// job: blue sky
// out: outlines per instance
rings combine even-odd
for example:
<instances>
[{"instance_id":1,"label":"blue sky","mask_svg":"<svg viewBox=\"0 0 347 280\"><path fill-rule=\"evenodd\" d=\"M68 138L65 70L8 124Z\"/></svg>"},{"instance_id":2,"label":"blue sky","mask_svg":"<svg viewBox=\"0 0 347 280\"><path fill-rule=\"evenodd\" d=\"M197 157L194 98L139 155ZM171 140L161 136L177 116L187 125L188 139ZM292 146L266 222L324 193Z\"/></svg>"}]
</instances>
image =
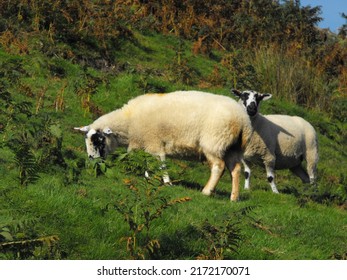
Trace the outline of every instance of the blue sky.
<instances>
[{"instance_id":1,"label":"blue sky","mask_svg":"<svg viewBox=\"0 0 347 280\"><path fill-rule=\"evenodd\" d=\"M341 13L343 12L347 15L347 0L301 0L301 6L306 6L310 5L312 7L321 6L322 15L320 15L323 19L318 25L319 27L324 28L329 28L333 32L337 33L339 27L346 23L346 20L342 18Z\"/></svg>"}]
</instances>

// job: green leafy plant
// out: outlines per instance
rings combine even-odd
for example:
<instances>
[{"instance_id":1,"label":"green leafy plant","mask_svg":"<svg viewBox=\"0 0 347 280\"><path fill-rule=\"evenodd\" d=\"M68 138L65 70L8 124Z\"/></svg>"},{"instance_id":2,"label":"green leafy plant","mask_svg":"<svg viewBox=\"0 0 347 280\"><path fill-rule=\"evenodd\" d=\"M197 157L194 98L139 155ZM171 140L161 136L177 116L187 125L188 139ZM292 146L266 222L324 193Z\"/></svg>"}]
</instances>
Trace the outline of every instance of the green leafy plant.
<instances>
[{"instance_id":1,"label":"green leafy plant","mask_svg":"<svg viewBox=\"0 0 347 280\"><path fill-rule=\"evenodd\" d=\"M159 177L163 175L160 166L161 164L159 160L153 156L141 150L131 152L122 154L117 158L119 166L124 173L128 174L132 174L138 176L144 176L146 172L150 175L155 172L155 175Z\"/></svg>"},{"instance_id":2,"label":"green leafy plant","mask_svg":"<svg viewBox=\"0 0 347 280\"><path fill-rule=\"evenodd\" d=\"M22 132L15 134L8 130L6 130L8 138L4 142L7 147L11 149L14 154L14 161L18 169L18 176L20 185L24 186L37 181L40 177L39 172L47 171L51 163L58 166L66 167L62 151L62 131L58 122L55 122L45 115L41 116L37 115L17 125L22 129Z\"/></svg>"},{"instance_id":3,"label":"green leafy plant","mask_svg":"<svg viewBox=\"0 0 347 280\"><path fill-rule=\"evenodd\" d=\"M175 82L179 82L188 85L193 85L196 81L197 75L198 77L197 72L189 63L189 59L185 54L183 50L184 49L183 42L184 41L180 41L178 46L176 50L176 54L171 64L169 65L168 69L171 75L171 80Z\"/></svg>"},{"instance_id":4,"label":"green leafy plant","mask_svg":"<svg viewBox=\"0 0 347 280\"><path fill-rule=\"evenodd\" d=\"M108 168L104 160L102 159L94 159L92 160L87 160L85 164L87 172L90 175L97 177L103 174L106 174Z\"/></svg>"},{"instance_id":5,"label":"green leafy plant","mask_svg":"<svg viewBox=\"0 0 347 280\"><path fill-rule=\"evenodd\" d=\"M77 183L79 179L81 172L81 171L85 166L85 160L81 158L65 158L66 165L66 170L64 180L66 185L70 184L71 183Z\"/></svg>"},{"instance_id":6,"label":"green leafy plant","mask_svg":"<svg viewBox=\"0 0 347 280\"><path fill-rule=\"evenodd\" d=\"M30 145L31 149L38 161L41 167L43 167L50 163L51 163L65 167L66 166L64 160L62 152L63 133L59 122L53 121L47 114L42 116L37 116L37 118L32 125L32 129L29 130L28 141Z\"/></svg>"},{"instance_id":7,"label":"green leafy plant","mask_svg":"<svg viewBox=\"0 0 347 280\"><path fill-rule=\"evenodd\" d=\"M24 140L23 142L17 141L19 142L19 146L15 149L14 148L15 158L15 162L18 169L18 178L21 186L27 186L28 184L36 182L40 177L38 173L39 173L40 169L35 157Z\"/></svg>"},{"instance_id":8,"label":"green leafy plant","mask_svg":"<svg viewBox=\"0 0 347 280\"><path fill-rule=\"evenodd\" d=\"M0 252L11 253L15 255L17 259L26 259L30 258L37 259L48 259L57 258L58 253L58 249L57 244L59 241L59 237L55 235L51 235L49 236L39 237L37 238L20 240L16 241L12 241L4 242L0 243Z\"/></svg>"},{"instance_id":9,"label":"green leafy plant","mask_svg":"<svg viewBox=\"0 0 347 280\"><path fill-rule=\"evenodd\" d=\"M220 260L224 259L225 253L237 252L238 243L240 242L241 238L240 228L236 225L239 224L234 222L229 221L225 221L225 224L216 226L212 224L206 219L199 228L203 238L208 242L208 246L206 252L199 255L197 259L216 260Z\"/></svg>"},{"instance_id":10,"label":"green leafy plant","mask_svg":"<svg viewBox=\"0 0 347 280\"><path fill-rule=\"evenodd\" d=\"M243 238L240 227L241 225L241 221L246 217L250 218L249 214L253 209L255 207L246 207L234 213L231 215L224 215L223 219L218 223L215 222L213 223L206 219L202 224L196 227L197 231L201 233L201 238L207 242L207 246L206 250L197 257L197 259L204 260L223 260L226 256L226 254L237 253L239 242L243 240Z\"/></svg>"},{"instance_id":11,"label":"green leafy plant","mask_svg":"<svg viewBox=\"0 0 347 280\"><path fill-rule=\"evenodd\" d=\"M9 90L10 85L3 79L0 79L0 129L0 133L4 133L6 129L12 127L10 126L17 122L21 122L24 119L26 119L32 115L31 110L31 103L27 101L17 100L15 99ZM3 134L2 140L5 141L7 135ZM0 78L1 78L1 71L0 73Z\"/></svg>"},{"instance_id":12,"label":"green leafy plant","mask_svg":"<svg viewBox=\"0 0 347 280\"><path fill-rule=\"evenodd\" d=\"M0 240L3 241L13 241L13 237L11 233L9 228L8 227L3 225L0 229Z\"/></svg>"},{"instance_id":13,"label":"green leafy plant","mask_svg":"<svg viewBox=\"0 0 347 280\"><path fill-rule=\"evenodd\" d=\"M80 98L81 102L81 106L84 110L85 116L87 113L91 113L96 116L100 116L102 114L101 109L92 102L92 96L96 94L98 90L99 85L104 82L104 80L94 76L91 74L87 72L86 71L79 81L75 82L74 89L76 95Z\"/></svg>"},{"instance_id":14,"label":"green leafy plant","mask_svg":"<svg viewBox=\"0 0 347 280\"><path fill-rule=\"evenodd\" d=\"M35 233L34 227L37 222L37 219L23 217L19 219L12 217L10 211L1 209L0 212L0 258L21 259L26 259L30 258L35 259L52 259L60 256L60 250L58 245L59 241L59 237L57 235L39 236Z\"/></svg>"},{"instance_id":15,"label":"green leafy plant","mask_svg":"<svg viewBox=\"0 0 347 280\"><path fill-rule=\"evenodd\" d=\"M155 231L154 221L160 219L163 215L165 210L177 204L183 203L192 200L188 197L184 197L176 199L169 199L162 194L163 188L159 168L156 168L159 163L153 164L155 159L145 153L139 152L132 155L123 157L123 161L127 160L127 170L134 170L135 167L137 171L141 173L142 178L138 180L132 179L125 179L124 183L127 190L126 195L120 195L116 203L106 206L107 210L111 207L123 216L124 220L129 226L129 235L122 237L121 241L126 243L126 249L132 259L146 259L151 257L156 251L160 249L160 241L153 235ZM150 171L150 178L144 178L143 174L144 169ZM139 160L136 166L131 165L135 158ZM155 166L154 171L147 168Z\"/></svg>"}]
</instances>

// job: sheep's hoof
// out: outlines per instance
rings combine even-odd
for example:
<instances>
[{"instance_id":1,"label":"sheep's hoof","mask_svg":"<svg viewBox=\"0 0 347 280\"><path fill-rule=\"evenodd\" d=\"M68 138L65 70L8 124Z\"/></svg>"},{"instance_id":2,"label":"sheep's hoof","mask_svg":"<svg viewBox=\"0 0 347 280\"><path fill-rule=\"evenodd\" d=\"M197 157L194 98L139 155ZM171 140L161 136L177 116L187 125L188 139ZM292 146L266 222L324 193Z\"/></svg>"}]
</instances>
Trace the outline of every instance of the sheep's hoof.
<instances>
[{"instance_id":1,"label":"sheep's hoof","mask_svg":"<svg viewBox=\"0 0 347 280\"><path fill-rule=\"evenodd\" d=\"M170 177L168 175L164 175L162 178L163 183L166 185L170 185L171 187L172 183Z\"/></svg>"},{"instance_id":2,"label":"sheep's hoof","mask_svg":"<svg viewBox=\"0 0 347 280\"><path fill-rule=\"evenodd\" d=\"M212 192L209 190L207 190L203 189L202 191L202 195L203 194L207 196L210 196Z\"/></svg>"}]
</instances>

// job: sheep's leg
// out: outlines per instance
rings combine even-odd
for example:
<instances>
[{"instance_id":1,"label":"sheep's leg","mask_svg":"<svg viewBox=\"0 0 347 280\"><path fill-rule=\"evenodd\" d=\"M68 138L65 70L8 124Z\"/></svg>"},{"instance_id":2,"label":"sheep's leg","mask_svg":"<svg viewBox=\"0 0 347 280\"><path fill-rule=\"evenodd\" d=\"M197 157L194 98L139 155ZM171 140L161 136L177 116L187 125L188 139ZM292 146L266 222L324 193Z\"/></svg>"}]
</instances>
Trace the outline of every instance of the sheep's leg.
<instances>
[{"instance_id":1,"label":"sheep's leg","mask_svg":"<svg viewBox=\"0 0 347 280\"><path fill-rule=\"evenodd\" d=\"M204 188L203 187L202 193L209 196L214 190L219 180L223 173L225 166L225 165L224 161L216 157L206 155L206 157L210 163L211 167L211 172L210 177L207 183Z\"/></svg>"},{"instance_id":2,"label":"sheep's leg","mask_svg":"<svg viewBox=\"0 0 347 280\"><path fill-rule=\"evenodd\" d=\"M244 189L249 190L250 188L250 179L251 171L249 167L243 159L242 162L242 163L244 167L244 172L245 180Z\"/></svg>"},{"instance_id":3,"label":"sheep's leg","mask_svg":"<svg viewBox=\"0 0 347 280\"><path fill-rule=\"evenodd\" d=\"M307 171L309 178L310 183L313 185L316 183L317 167L318 158L318 154L316 150L313 152L311 152L306 155L307 167Z\"/></svg>"},{"instance_id":4,"label":"sheep's leg","mask_svg":"<svg viewBox=\"0 0 347 280\"><path fill-rule=\"evenodd\" d=\"M315 185L316 183L316 166L312 167L308 166L307 169L308 174L309 176L309 180L311 185Z\"/></svg>"},{"instance_id":5,"label":"sheep's leg","mask_svg":"<svg viewBox=\"0 0 347 280\"><path fill-rule=\"evenodd\" d=\"M165 159L166 160L165 154L161 154L160 153L159 158L162 163L162 164L159 169L162 170L164 170L162 175L163 183L168 185L172 185L170 178L167 171L165 171L166 169ZM145 171L145 177L148 179L150 179L150 175L149 175L148 171Z\"/></svg>"},{"instance_id":6,"label":"sheep's leg","mask_svg":"<svg viewBox=\"0 0 347 280\"><path fill-rule=\"evenodd\" d=\"M232 190L230 198L231 201L237 201L239 198L239 181L241 170L241 165L238 161L237 163L235 163L234 167L231 172L232 180Z\"/></svg>"},{"instance_id":7,"label":"sheep's leg","mask_svg":"<svg viewBox=\"0 0 347 280\"><path fill-rule=\"evenodd\" d=\"M274 193L279 193L279 192L276 186L275 181L275 175L274 168L271 166L266 165L265 167L266 169L267 177L268 181L270 184L271 188Z\"/></svg>"},{"instance_id":8,"label":"sheep's leg","mask_svg":"<svg viewBox=\"0 0 347 280\"><path fill-rule=\"evenodd\" d=\"M239 186L239 182L241 170L241 157L243 156L236 151L233 151L233 153L226 156L225 161L228 169L232 178L232 189L230 199L232 201L237 201L239 198L239 192L240 194Z\"/></svg>"},{"instance_id":9,"label":"sheep's leg","mask_svg":"<svg viewBox=\"0 0 347 280\"><path fill-rule=\"evenodd\" d=\"M172 183L169 176L167 171L164 171L163 174L163 178L162 176L164 184L171 185L172 185ZM166 158L165 155L160 155L160 159L162 163L162 164L160 168L162 170L166 170L166 166L165 162Z\"/></svg>"},{"instance_id":10,"label":"sheep's leg","mask_svg":"<svg viewBox=\"0 0 347 280\"><path fill-rule=\"evenodd\" d=\"M290 168L290 171L301 179L303 183L309 183L310 181L309 175L306 172L302 167L303 166L299 165L297 166L296 166L292 168Z\"/></svg>"}]
</instances>

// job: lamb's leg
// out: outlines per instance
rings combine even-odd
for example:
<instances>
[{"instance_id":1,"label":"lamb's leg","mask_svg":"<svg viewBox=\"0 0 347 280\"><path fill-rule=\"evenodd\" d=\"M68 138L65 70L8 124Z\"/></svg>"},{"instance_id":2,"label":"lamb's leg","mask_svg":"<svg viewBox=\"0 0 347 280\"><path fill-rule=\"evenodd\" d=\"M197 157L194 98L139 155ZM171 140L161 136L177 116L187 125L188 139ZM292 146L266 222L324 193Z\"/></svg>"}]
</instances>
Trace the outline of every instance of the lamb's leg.
<instances>
[{"instance_id":1,"label":"lamb's leg","mask_svg":"<svg viewBox=\"0 0 347 280\"><path fill-rule=\"evenodd\" d=\"M206 155L206 157L210 163L211 168L211 172L210 177L207 183L204 188L203 187L202 193L206 195L210 195L214 190L219 180L223 173L225 166L225 165L224 161L216 157Z\"/></svg>"},{"instance_id":2,"label":"lamb's leg","mask_svg":"<svg viewBox=\"0 0 347 280\"><path fill-rule=\"evenodd\" d=\"M249 167L243 159L242 162L242 163L244 167L244 172L245 180L244 189L249 190L250 188L250 179L251 171Z\"/></svg>"},{"instance_id":3,"label":"lamb's leg","mask_svg":"<svg viewBox=\"0 0 347 280\"><path fill-rule=\"evenodd\" d=\"M270 184L271 188L274 193L279 193L278 189L277 188L274 179L275 181L275 175L274 168L270 165L265 165L267 176L268 181Z\"/></svg>"},{"instance_id":4,"label":"lamb's leg","mask_svg":"<svg viewBox=\"0 0 347 280\"><path fill-rule=\"evenodd\" d=\"M309 183L310 181L309 175L306 172L301 165L297 165L299 166L296 166L292 168L290 168L290 171L301 179L303 183Z\"/></svg>"},{"instance_id":5,"label":"lamb's leg","mask_svg":"<svg viewBox=\"0 0 347 280\"><path fill-rule=\"evenodd\" d=\"M241 163L242 154L237 152L238 151L234 151L230 154L228 154L225 158L226 165L231 175L232 179L232 189L230 199L232 201L237 201L239 198L239 192L240 194L239 185L239 181L241 170Z\"/></svg>"}]
</instances>

